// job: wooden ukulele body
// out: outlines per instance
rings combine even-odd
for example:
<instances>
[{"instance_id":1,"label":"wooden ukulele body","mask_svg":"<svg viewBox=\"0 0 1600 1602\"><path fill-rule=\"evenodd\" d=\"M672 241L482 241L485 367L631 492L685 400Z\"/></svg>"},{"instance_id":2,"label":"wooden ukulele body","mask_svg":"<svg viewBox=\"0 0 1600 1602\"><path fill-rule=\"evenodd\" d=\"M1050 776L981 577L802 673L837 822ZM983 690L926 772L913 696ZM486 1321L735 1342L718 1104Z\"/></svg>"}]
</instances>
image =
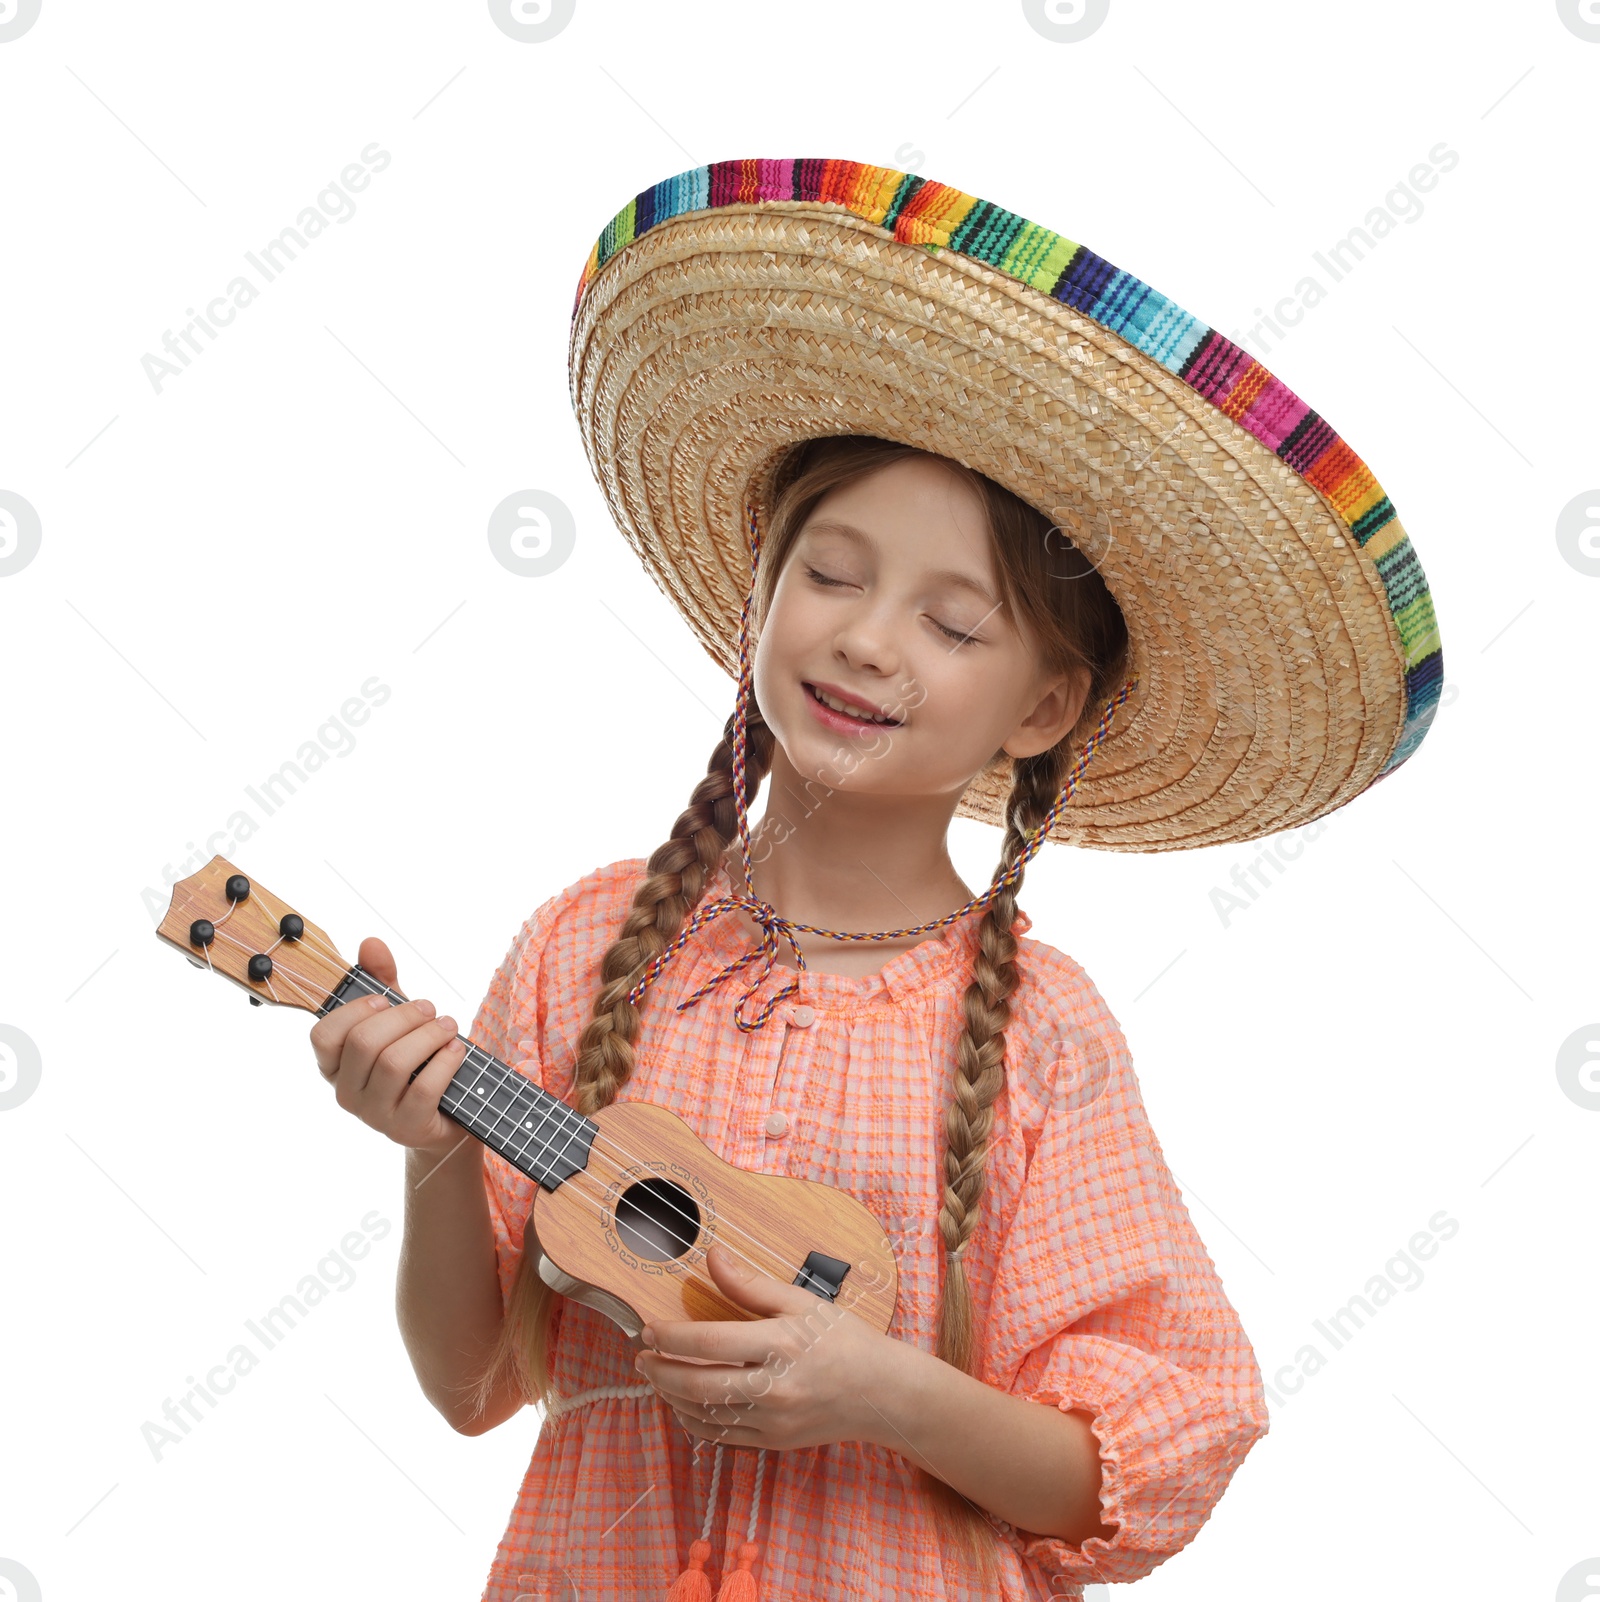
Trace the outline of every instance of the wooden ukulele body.
<instances>
[{"instance_id":1,"label":"wooden ukulele body","mask_svg":"<svg viewBox=\"0 0 1600 1602\"><path fill-rule=\"evenodd\" d=\"M805 1284L809 1275L838 1276L837 1292L827 1299L886 1334L897 1299L897 1268L889 1239L874 1216L848 1193L818 1182L748 1171L723 1162L674 1112L647 1102L620 1102L592 1115L600 1129L585 1169L553 1191L536 1188L532 1216L541 1277L557 1291L602 1311L632 1337L650 1320L754 1319L760 1316L722 1297L705 1258L713 1241L738 1254L744 1265L786 1282Z\"/></svg>"}]
</instances>

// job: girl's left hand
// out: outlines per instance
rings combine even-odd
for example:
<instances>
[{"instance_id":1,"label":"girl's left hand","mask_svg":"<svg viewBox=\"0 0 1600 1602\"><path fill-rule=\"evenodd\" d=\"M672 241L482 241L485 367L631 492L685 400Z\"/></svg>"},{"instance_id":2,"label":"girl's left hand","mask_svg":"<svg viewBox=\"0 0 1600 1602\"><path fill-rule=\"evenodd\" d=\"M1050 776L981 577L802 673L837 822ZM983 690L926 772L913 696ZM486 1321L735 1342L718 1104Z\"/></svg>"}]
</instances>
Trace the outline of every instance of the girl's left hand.
<instances>
[{"instance_id":1,"label":"girl's left hand","mask_svg":"<svg viewBox=\"0 0 1600 1602\"><path fill-rule=\"evenodd\" d=\"M635 1367L653 1384L691 1436L731 1445L783 1450L874 1438L881 1419L867 1398L883 1384L895 1349L904 1344L876 1331L862 1319L805 1290L753 1269L719 1243L709 1249L707 1260L715 1286L730 1302L768 1316L753 1320L675 1320L646 1325Z\"/></svg>"}]
</instances>

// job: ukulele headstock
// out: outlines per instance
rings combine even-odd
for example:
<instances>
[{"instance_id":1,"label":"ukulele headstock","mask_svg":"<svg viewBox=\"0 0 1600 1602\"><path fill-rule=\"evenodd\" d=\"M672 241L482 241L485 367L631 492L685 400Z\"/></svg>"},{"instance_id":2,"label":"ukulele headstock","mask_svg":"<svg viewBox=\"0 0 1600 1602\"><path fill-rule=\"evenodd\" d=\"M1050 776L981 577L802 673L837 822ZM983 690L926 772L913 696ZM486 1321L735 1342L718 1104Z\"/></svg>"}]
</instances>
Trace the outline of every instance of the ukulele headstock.
<instances>
[{"instance_id":1,"label":"ukulele headstock","mask_svg":"<svg viewBox=\"0 0 1600 1602\"><path fill-rule=\"evenodd\" d=\"M156 931L159 938L185 954L196 966L205 967L245 989L256 1004L284 1005L317 1014L355 966L344 959L322 931L219 855L192 875L175 883L168 911Z\"/></svg>"}]
</instances>

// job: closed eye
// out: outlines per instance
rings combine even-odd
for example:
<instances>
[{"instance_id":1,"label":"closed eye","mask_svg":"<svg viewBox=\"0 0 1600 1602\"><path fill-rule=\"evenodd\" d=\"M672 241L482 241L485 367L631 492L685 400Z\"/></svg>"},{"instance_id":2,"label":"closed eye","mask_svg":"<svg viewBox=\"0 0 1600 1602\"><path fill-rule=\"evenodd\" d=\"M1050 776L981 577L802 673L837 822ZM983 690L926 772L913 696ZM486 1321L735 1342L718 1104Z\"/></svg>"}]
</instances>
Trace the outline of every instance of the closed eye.
<instances>
[{"instance_id":1,"label":"closed eye","mask_svg":"<svg viewBox=\"0 0 1600 1602\"><path fill-rule=\"evenodd\" d=\"M805 566L806 575L824 585L840 585L843 581L829 578L809 566Z\"/></svg>"},{"instance_id":2,"label":"closed eye","mask_svg":"<svg viewBox=\"0 0 1600 1602\"><path fill-rule=\"evenodd\" d=\"M959 644L982 643L978 637L964 631L952 629L931 619L941 632ZM821 585L838 587L845 582L829 578L808 565L804 569L806 576Z\"/></svg>"}]
</instances>

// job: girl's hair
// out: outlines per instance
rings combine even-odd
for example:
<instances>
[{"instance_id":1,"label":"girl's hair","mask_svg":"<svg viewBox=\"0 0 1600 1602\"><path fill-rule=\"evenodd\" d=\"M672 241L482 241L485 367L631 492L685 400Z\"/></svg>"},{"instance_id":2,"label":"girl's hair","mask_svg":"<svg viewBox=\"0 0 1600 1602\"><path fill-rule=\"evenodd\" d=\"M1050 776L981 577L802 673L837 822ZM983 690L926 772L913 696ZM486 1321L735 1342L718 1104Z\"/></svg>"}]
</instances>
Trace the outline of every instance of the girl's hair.
<instances>
[{"instance_id":1,"label":"girl's hair","mask_svg":"<svg viewBox=\"0 0 1600 1602\"><path fill-rule=\"evenodd\" d=\"M780 458L769 477L773 492L752 605L752 637L767 613L776 581L797 535L825 495L904 458L931 457L978 492L986 509L1005 604L1014 623L1033 639L1047 673L1089 668L1090 690L1075 727L1051 749L1014 762L999 872L1019 859L1031 830L1043 821L1105 700L1121 682L1128 650L1123 614L1094 566L1047 517L993 480L952 460L874 436L838 435L800 441ZM601 960L599 993L578 1047L571 1106L585 1117L612 1103L634 1068L640 1013L626 998L648 962L677 936L737 831L732 764L735 717L731 714L706 769L666 842L655 851L620 932ZM972 1299L960 1252L978 1224L993 1103L1004 1083L1005 1032L1019 978L1013 925L1021 879L992 898L981 921L945 1122L942 1199L937 1221L946 1256L935 1355L968 1374L975 1359ZM520 1256L499 1338L474 1386L479 1412L509 1368L527 1400L547 1405L553 1393L548 1357L557 1295L540 1277L530 1238ZM995 1532L951 1486L918 1467L915 1482L930 1496L943 1533L964 1545L992 1587ZM751 695L746 728L746 808L770 768L774 739Z\"/></svg>"}]
</instances>

